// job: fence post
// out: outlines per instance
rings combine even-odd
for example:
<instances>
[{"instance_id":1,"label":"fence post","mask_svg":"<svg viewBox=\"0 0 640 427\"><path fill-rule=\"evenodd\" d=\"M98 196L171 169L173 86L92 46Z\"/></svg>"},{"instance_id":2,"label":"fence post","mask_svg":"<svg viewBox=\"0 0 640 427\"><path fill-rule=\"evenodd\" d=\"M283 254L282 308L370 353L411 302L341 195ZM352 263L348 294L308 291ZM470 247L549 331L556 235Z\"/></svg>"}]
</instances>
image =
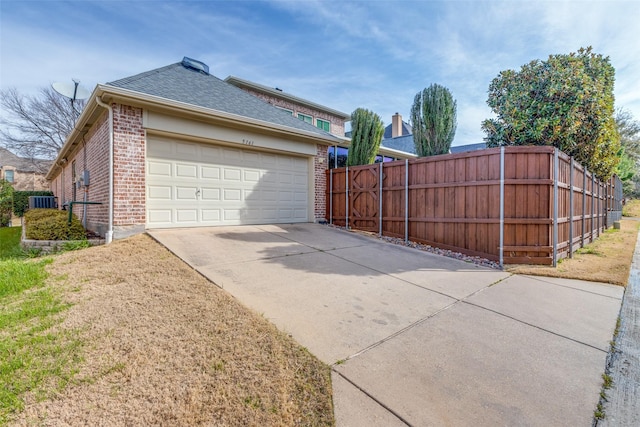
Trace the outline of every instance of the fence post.
<instances>
[{"instance_id":1,"label":"fence post","mask_svg":"<svg viewBox=\"0 0 640 427\"><path fill-rule=\"evenodd\" d=\"M331 168L333 169L329 169L330 175L330 196L329 205L330 209L329 222L332 226L333 222L332 220L333 218L333 170L335 169Z\"/></svg>"},{"instance_id":2,"label":"fence post","mask_svg":"<svg viewBox=\"0 0 640 427\"><path fill-rule=\"evenodd\" d=\"M347 165L346 169L345 186L345 200L346 198L345 207L345 222L346 220L345 226L348 231L349 227L349 168Z\"/></svg>"},{"instance_id":3,"label":"fence post","mask_svg":"<svg viewBox=\"0 0 640 427\"><path fill-rule=\"evenodd\" d=\"M590 175L592 176L591 181L591 215L591 223L590 242L594 242L595 222L594 218L595 210L595 177L593 173Z\"/></svg>"},{"instance_id":4,"label":"fence post","mask_svg":"<svg viewBox=\"0 0 640 427\"><path fill-rule=\"evenodd\" d=\"M383 201L382 203L383 190L382 185L383 187L383 164L382 160L379 164L379 211L378 215L379 221L379 237L382 237L383 225L383 219L382 215Z\"/></svg>"},{"instance_id":5,"label":"fence post","mask_svg":"<svg viewBox=\"0 0 640 427\"><path fill-rule=\"evenodd\" d=\"M502 270L504 263L504 197L504 191L505 169L505 147L501 145L500 152L500 219L499 242L499 265Z\"/></svg>"},{"instance_id":6,"label":"fence post","mask_svg":"<svg viewBox=\"0 0 640 427\"><path fill-rule=\"evenodd\" d=\"M558 150L556 147L554 150L554 189L553 226L553 266L556 267L557 265L557 259L558 253L557 249L558 241L558 185L559 165L559 161Z\"/></svg>"},{"instance_id":7,"label":"fence post","mask_svg":"<svg viewBox=\"0 0 640 427\"><path fill-rule=\"evenodd\" d=\"M586 177L587 171L586 167L583 167L583 176L582 195L583 193L582 202L583 200L582 207L582 221L581 242L581 248L584 247L584 239L586 231Z\"/></svg>"},{"instance_id":8,"label":"fence post","mask_svg":"<svg viewBox=\"0 0 640 427\"><path fill-rule=\"evenodd\" d=\"M408 180L409 176L408 159L405 159L405 243L407 243L409 239L409 233L408 229L409 221L409 214L408 210L409 206L409 184Z\"/></svg>"},{"instance_id":9,"label":"fence post","mask_svg":"<svg viewBox=\"0 0 640 427\"><path fill-rule=\"evenodd\" d=\"M573 200L574 194L574 159L572 156L570 159L570 189L569 212L569 257L572 258L573 250L573 228L574 204Z\"/></svg>"}]
</instances>

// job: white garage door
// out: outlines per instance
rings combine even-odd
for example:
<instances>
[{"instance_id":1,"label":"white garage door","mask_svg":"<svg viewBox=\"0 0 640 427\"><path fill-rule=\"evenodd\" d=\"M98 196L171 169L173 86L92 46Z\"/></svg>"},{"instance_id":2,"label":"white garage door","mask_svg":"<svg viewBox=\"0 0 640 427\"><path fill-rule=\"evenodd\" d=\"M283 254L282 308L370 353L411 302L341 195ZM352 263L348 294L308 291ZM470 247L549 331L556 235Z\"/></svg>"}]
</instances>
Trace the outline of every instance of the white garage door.
<instances>
[{"instance_id":1,"label":"white garage door","mask_svg":"<svg viewBox=\"0 0 640 427\"><path fill-rule=\"evenodd\" d=\"M280 223L308 222L309 179L308 158L251 150L154 138L148 141L147 152L147 224L150 228Z\"/></svg>"}]
</instances>

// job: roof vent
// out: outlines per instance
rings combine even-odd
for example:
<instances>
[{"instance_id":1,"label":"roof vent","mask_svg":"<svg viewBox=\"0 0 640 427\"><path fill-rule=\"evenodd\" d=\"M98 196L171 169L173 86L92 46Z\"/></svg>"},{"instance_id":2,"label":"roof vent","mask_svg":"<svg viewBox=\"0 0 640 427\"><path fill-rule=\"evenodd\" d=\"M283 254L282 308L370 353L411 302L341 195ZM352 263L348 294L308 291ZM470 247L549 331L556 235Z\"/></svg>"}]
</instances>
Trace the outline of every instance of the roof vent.
<instances>
[{"instance_id":1,"label":"roof vent","mask_svg":"<svg viewBox=\"0 0 640 427\"><path fill-rule=\"evenodd\" d=\"M186 68L201 72L202 73L208 75L209 73L209 66L202 62L185 56L182 61L181 64Z\"/></svg>"}]
</instances>

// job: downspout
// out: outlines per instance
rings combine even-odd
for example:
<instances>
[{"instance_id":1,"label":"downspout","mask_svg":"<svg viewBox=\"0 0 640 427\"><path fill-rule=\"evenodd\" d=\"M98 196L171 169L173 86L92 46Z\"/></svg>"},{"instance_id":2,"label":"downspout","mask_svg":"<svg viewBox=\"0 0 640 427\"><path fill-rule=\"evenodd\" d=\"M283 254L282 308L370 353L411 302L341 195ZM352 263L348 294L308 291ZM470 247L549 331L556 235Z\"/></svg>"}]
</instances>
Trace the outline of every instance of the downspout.
<instances>
[{"instance_id":1,"label":"downspout","mask_svg":"<svg viewBox=\"0 0 640 427\"><path fill-rule=\"evenodd\" d=\"M105 243L107 244L111 243L113 236L113 204L114 200L113 193L114 182L113 175L114 166L113 155L114 148L113 125L113 108L109 105L103 102L100 97L96 97L97 104L109 111L109 194L108 223L108 229L105 236Z\"/></svg>"}]
</instances>

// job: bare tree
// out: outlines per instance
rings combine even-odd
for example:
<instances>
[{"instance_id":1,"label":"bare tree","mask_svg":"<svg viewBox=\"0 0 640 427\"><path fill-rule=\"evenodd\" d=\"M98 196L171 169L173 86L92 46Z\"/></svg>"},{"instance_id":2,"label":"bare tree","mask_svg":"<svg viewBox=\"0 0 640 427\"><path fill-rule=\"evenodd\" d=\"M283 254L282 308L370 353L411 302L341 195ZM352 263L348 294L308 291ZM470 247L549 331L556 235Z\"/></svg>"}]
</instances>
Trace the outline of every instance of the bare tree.
<instances>
[{"instance_id":1,"label":"bare tree","mask_svg":"<svg viewBox=\"0 0 640 427\"><path fill-rule=\"evenodd\" d=\"M73 107L69 99L59 94L50 88L42 88L37 96L27 96L19 93L16 87L0 91L0 104L5 112L0 118L0 145L17 155L27 158L36 159L54 159L72 130L79 115L86 102L76 100Z\"/></svg>"}]
</instances>

